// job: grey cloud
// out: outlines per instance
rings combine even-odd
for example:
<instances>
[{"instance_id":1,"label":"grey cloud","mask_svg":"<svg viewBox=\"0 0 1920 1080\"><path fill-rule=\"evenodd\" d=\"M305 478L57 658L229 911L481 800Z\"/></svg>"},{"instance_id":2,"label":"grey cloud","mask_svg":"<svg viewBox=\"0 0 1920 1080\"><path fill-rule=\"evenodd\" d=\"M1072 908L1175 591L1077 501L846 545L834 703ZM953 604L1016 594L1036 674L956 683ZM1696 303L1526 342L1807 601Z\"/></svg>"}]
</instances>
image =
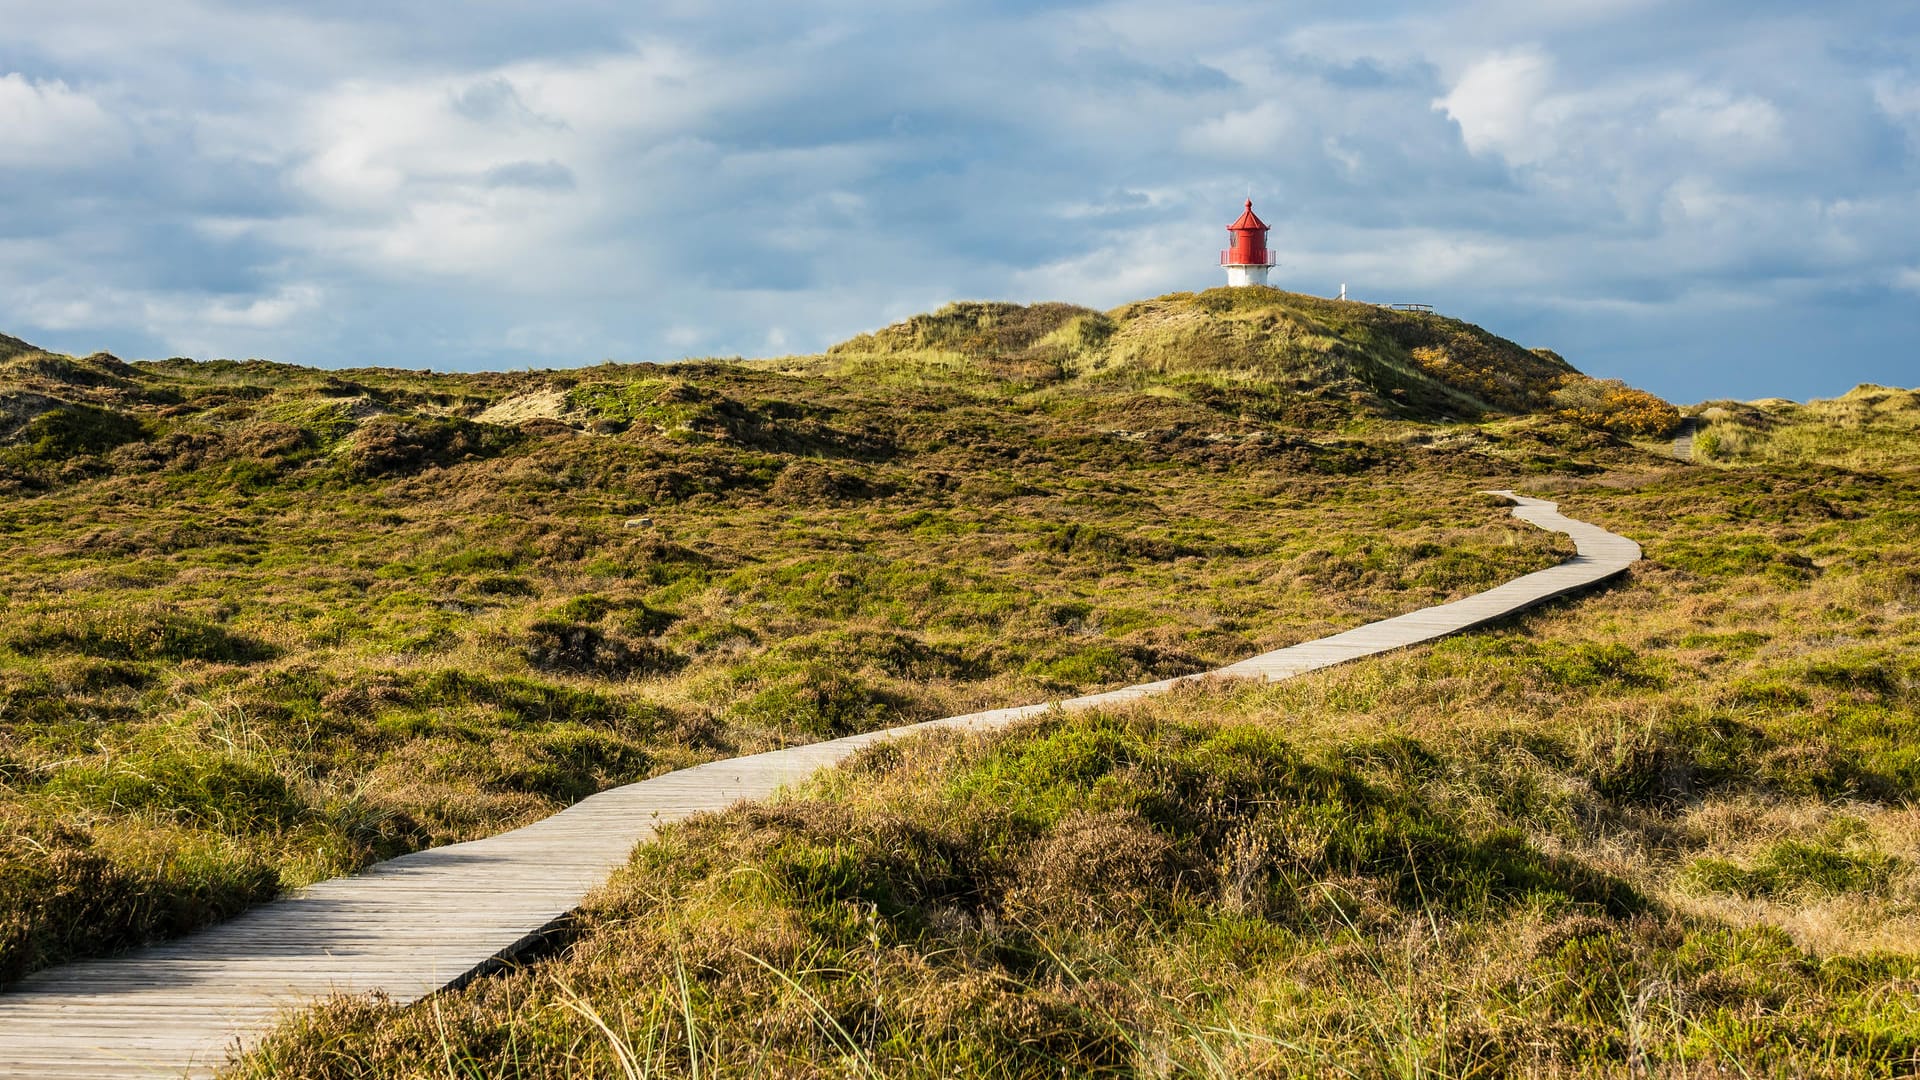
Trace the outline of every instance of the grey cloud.
<instances>
[{"instance_id":1,"label":"grey cloud","mask_svg":"<svg viewBox=\"0 0 1920 1080\"><path fill-rule=\"evenodd\" d=\"M528 108L511 81L503 77L493 76L474 83L454 96L452 109L460 115L480 123L515 122L564 130L566 123L562 120L541 115Z\"/></svg>"},{"instance_id":2,"label":"grey cloud","mask_svg":"<svg viewBox=\"0 0 1920 1080\"><path fill-rule=\"evenodd\" d=\"M577 180L572 170L558 161L518 161L497 166L484 173L483 182L490 187L517 187L547 190L571 190L577 186Z\"/></svg>"}]
</instances>

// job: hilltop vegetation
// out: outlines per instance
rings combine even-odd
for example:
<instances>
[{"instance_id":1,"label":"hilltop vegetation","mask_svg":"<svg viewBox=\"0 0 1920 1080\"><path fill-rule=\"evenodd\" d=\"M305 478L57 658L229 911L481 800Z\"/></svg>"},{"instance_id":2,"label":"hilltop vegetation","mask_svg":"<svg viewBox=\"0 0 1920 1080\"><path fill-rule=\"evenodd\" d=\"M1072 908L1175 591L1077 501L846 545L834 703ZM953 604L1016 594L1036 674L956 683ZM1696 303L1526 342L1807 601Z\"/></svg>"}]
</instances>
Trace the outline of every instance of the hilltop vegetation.
<instances>
[{"instance_id":1,"label":"hilltop vegetation","mask_svg":"<svg viewBox=\"0 0 1920 1080\"><path fill-rule=\"evenodd\" d=\"M1137 302L1106 313L1065 305L955 304L843 343L826 354L832 371L853 372L882 367L897 371L903 361L947 373L972 372L982 378L1037 388L1058 386L1061 397L1143 391L1264 420L1308 426L1344 423L1356 416L1438 421L1550 412L1592 428L1634 434L1661 434L1678 423L1678 411L1645 393L1590 379L1548 350L1528 350L1470 324L1445 317L1262 289L1216 289Z\"/></svg>"},{"instance_id":2,"label":"hilltop vegetation","mask_svg":"<svg viewBox=\"0 0 1920 1080\"><path fill-rule=\"evenodd\" d=\"M23 348L0 365L0 823L0 975L191 928L297 885L401 852L523 824L596 790L707 759L961 711L1179 674L1488 585L1559 558L1561 547L1474 493L1487 479L1560 466L1586 470L1629 449L1595 433L1554 443L1537 417L1446 438L1360 411L1301 428L1257 414L1208 386L1015 375L1005 354L975 347L978 367L947 372L866 351L867 375L840 372L849 352L779 363L608 366L561 372L456 375L373 369L324 372L259 361L126 363L107 355L67 358ZM1350 478L1390 469L1391 495Z\"/></svg>"},{"instance_id":3,"label":"hilltop vegetation","mask_svg":"<svg viewBox=\"0 0 1920 1080\"><path fill-rule=\"evenodd\" d=\"M0 334L0 361L25 353L37 353L41 351L27 342L4 334Z\"/></svg>"},{"instance_id":4,"label":"hilltop vegetation","mask_svg":"<svg viewBox=\"0 0 1920 1080\"><path fill-rule=\"evenodd\" d=\"M1814 461L1792 470L1686 468L1625 459L1605 474L1532 480L1574 514L1645 541L1648 560L1621 585L1473 634L1276 685L1203 685L1119 711L1042 719L998 738L933 737L878 750L778 801L676 825L592 900L574 937L557 953L409 1010L347 999L300 1018L236 1071L249 1076L465 1075L1248 1076L1899 1076L1913 1069L1920 1046L1920 851L1913 806L1920 783L1920 560L1912 546L1920 481L1913 468L1869 474Z\"/></svg>"},{"instance_id":5,"label":"hilltop vegetation","mask_svg":"<svg viewBox=\"0 0 1920 1080\"><path fill-rule=\"evenodd\" d=\"M1452 640L1274 686L1213 682L1116 712L1043 718L997 738L934 737L877 750L777 801L675 825L597 895L556 951L408 1010L351 998L301 1016L233 1071L260 1076L1826 1075L1896 1076L1920 1063L1920 852L1912 809L1920 779L1920 565L1911 544L1920 498L1899 394L1709 417L1706 433L1754 432L1686 467L1627 437L1666 433L1673 407L1451 320L1262 291L1169 296L1101 313L1063 306L955 305L802 358L475 376L24 356L1 362L0 390L69 418L7 437L0 521L0 934L14 970L192 926L293 885L398 851L511 827L600 788L715 756L1188 671L1469 592L1565 557L1567 548L1475 492L1517 486L1644 543L1649 560L1617 586Z\"/></svg>"},{"instance_id":6,"label":"hilltop vegetation","mask_svg":"<svg viewBox=\"0 0 1920 1080\"><path fill-rule=\"evenodd\" d=\"M1695 411L1701 427L1695 449L1702 459L1730 463L1787 466L1817 462L1840 464L1864 470L1882 470L1911 464L1920 441L1920 392L1870 385L1862 385L1836 399L1811 401L1801 405L1780 398L1754 403L1710 402Z\"/></svg>"}]
</instances>

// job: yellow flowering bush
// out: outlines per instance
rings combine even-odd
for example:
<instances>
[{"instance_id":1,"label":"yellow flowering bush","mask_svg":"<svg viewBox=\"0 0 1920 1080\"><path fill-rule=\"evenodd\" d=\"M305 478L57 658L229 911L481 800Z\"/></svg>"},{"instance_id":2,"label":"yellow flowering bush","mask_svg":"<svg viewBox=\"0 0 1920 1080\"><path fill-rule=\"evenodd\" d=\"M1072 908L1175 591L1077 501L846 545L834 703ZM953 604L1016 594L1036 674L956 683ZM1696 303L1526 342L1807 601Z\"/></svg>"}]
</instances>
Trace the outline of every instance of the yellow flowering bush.
<instances>
[{"instance_id":1,"label":"yellow flowering bush","mask_svg":"<svg viewBox=\"0 0 1920 1080\"><path fill-rule=\"evenodd\" d=\"M1680 423L1680 414L1677 408L1655 395L1629 386L1619 379L1594 379L1585 375L1574 374L1566 377L1553 395L1553 404L1559 417L1582 426L1621 435L1659 436L1671 431Z\"/></svg>"}]
</instances>

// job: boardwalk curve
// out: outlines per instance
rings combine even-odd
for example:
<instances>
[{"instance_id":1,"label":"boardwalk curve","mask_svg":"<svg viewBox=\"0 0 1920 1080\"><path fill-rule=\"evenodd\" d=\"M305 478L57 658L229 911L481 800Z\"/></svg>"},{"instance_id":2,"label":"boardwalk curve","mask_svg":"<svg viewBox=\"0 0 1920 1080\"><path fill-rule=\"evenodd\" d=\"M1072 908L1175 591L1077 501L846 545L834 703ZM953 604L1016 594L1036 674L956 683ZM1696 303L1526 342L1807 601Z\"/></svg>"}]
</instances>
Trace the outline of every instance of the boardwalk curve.
<instances>
[{"instance_id":1,"label":"boardwalk curve","mask_svg":"<svg viewBox=\"0 0 1920 1080\"><path fill-rule=\"evenodd\" d=\"M1450 635L1612 577L1641 557L1637 543L1560 514L1553 502L1498 491L1515 503L1513 515L1541 528L1570 534L1578 553L1566 562L1459 600L1263 654L1210 672L1048 703L992 710L707 764L596 794L544 820L491 838L422 851L375 865L358 875L323 882L194 935L117 956L41 971L0 994L0 1077L156 1077L211 1074L235 1045L249 1045L287 1009L336 993L383 991L397 1002L410 1002L493 966L572 910L662 824L770 794L871 744L934 728L989 730L1054 709L1085 709L1137 700L1204 674L1276 680Z\"/></svg>"}]
</instances>

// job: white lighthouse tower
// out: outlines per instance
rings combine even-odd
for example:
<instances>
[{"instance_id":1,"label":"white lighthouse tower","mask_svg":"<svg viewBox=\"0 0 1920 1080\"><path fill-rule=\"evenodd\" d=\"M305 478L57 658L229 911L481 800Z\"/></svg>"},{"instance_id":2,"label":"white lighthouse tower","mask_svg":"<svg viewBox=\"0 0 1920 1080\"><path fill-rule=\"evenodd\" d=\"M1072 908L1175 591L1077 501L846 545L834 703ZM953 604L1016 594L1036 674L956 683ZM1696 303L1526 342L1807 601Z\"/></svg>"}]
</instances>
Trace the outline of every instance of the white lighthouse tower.
<instances>
[{"instance_id":1,"label":"white lighthouse tower","mask_svg":"<svg viewBox=\"0 0 1920 1080\"><path fill-rule=\"evenodd\" d=\"M1230 248L1221 252L1221 265L1226 269L1228 286L1266 286L1269 270L1275 264L1267 249L1266 236L1270 228L1255 215L1249 198L1246 202L1243 214L1233 223L1227 227L1231 235Z\"/></svg>"}]
</instances>

